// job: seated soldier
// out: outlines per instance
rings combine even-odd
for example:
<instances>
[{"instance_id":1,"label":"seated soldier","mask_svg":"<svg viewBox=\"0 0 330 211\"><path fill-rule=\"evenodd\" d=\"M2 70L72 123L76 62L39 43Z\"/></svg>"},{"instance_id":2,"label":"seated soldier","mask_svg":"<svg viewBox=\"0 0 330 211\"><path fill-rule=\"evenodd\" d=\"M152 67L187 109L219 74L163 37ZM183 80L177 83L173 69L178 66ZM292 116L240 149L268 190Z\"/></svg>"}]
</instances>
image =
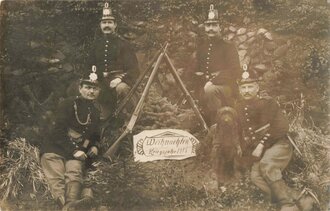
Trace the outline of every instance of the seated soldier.
<instances>
[{"instance_id":1,"label":"seated soldier","mask_svg":"<svg viewBox=\"0 0 330 211\"><path fill-rule=\"evenodd\" d=\"M262 190L273 202L277 202L281 208L281 211L296 211L301 210L308 211L312 211L315 204L314 198L312 198L313 194L297 194L290 188L286 185L282 177L282 173L289 163L293 154L293 148L287 136L289 126L288 121L281 111L277 103L272 98L263 98L258 95L259 89L259 85L257 81L256 74L252 71L248 72L246 67L242 75L242 79L238 82L241 99L237 104L236 108L240 120L240 124L242 132L242 139L241 144L243 152L242 161L252 160L251 178L252 182ZM301 193L307 193L306 191Z\"/></svg>"},{"instance_id":2,"label":"seated soldier","mask_svg":"<svg viewBox=\"0 0 330 211\"><path fill-rule=\"evenodd\" d=\"M236 81L240 76L240 66L238 53L234 44L226 41L221 38L219 21L218 18L218 10L214 9L214 5L210 5L210 8L207 19L204 24L205 28L206 39L202 39L198 44L188 71L186 77L192 77L192 83L187 85L191 87L195 92L195 96L199 98L205 112L206 121L211 125L215 123L215 114L220 107L225 106L232 106L238 92L237 91Z\"/></svg>"},{"instance_id":3,"label":"seated soldier","mask_svg":"<svg viewBox=\"0 0 330 211\"><path fill-rule=\"evenodd\" d=\"M49 135L48 140L44 142L41 151L41 165L49 185L52 196L53 196L64 210L85 206L91 203L93 197L91 188L83 188L83 175L85 168L85 162L89 159L93 158L98 155L100 134L99 130L100 120L99 112L93 104L99 95L100 91L98 84L98 76L93 68L93 72L89 73L80 80L79 91L81 96L67 98L60 103L56 115L55 123Z\"/></svg>"}]
</instances>

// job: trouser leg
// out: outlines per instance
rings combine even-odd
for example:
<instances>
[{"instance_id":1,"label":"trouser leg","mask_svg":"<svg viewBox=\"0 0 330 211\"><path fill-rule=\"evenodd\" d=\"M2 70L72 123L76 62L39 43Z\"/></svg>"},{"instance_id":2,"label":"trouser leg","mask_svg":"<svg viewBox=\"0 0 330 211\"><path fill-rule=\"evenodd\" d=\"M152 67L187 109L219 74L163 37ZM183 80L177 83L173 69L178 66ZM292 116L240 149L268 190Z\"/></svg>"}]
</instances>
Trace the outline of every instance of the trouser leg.
<instances>
[{"instance_id":1,"label":"trouser leg","mask_svg":"<svg viewBox=\"0 0 330 211\"><path fill-rule=\"evenodd\" d=\"M228 105L228 102L232 96L232 93L230 87L226 86L214 85L210 85L204 88L204 90L205 98L207 106L208 113L207 114L210 118L212 125L215 121L214 117L215 118L217 110L224 106Z\"/></svg>"},{"instance_id":2,"label":"trouser leg","mask_svg":"<svg viewBox=\"0 0 330 211\"><path fill-rule=\"evenodd\" d=\"M68 160L65 164L66 171L65 175L66 189L65 195L66 199L66 204L63 210L68 210L73 209L75 208L76 204L75 202L79 200L81 196L82 187L83 181L83 162L78 160Z\"/></svg>"},{"instance_id":3,"label":"trouser leg","mask_svg":"<svg viewBox=\"0 0 330 211\"><path fill-rule=\"evenodd\" d=\"M255 163L254 163L251 169L251 181L259 188L260 188L267 197L268 198L270 198L271 194L271 191L269 186L265 179L263 177L260 170L260 164L261 163L257 162Z\"/></svg>"},{"instance_id":4,"label":"trouser leg","mask_svg":"<svg viewBox=\"0 0 330 211\"><path fill-rule=\"evenodd\" d=\"M285 183L282 178L282 172L287 166L291 159L292 155L292 147L287 140L283 139L274 144L272 147L266 150L263 157L259 163L259 168L261 175L269 186L271 190L272 199L277 201L281 205L279 206L293 205L294 201L292 196L290 194L290 189Z\"/></svg>"},{"instance_id":5,"label":"trouser leg","mask_svg":"<svg viewBox=\"0 0 330 211\"><path fill-rule=\"evenodd\" d=\"M127 96L131 89L129 85L123 82L120 82L116 87L117 98L119 102L125 98ZM134 93L131 98L128 102L127 106L126 107L129 113L133 112L138 102L138 97L136 93Z\"/></svg>"},{"instance_id":6,"label":"trouser leg","mask_svg":"<svg viewBox=\"0 0 330 211\"><path fill-rule=\"evenodd\" d=\"M65 161L63 157L54 153L46 153L42 155L41 160L41 165L44 173L49 185L51 193L55 199L59 201L62 206L63 206L65 202L64 198L65 194L65 165L64 163Z\"/></svg>"}]
</instances>

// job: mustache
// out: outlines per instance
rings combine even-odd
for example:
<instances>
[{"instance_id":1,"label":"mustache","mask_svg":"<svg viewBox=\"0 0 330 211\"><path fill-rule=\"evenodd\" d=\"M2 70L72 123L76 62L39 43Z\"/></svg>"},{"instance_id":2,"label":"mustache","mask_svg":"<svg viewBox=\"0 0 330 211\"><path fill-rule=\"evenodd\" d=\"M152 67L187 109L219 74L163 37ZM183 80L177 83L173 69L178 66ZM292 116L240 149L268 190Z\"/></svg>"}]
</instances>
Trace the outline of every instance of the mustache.
<instances>
[{"instance_id":1,"label":"mustache","mask_svg":"<svg viewBox=\"0 0 330 211\"><path fill-rule=\"evenodd\" d=\"M103 30L111 30L111 28L106 26L107 27L103 27Z\"/></svg>"}]
</instances>

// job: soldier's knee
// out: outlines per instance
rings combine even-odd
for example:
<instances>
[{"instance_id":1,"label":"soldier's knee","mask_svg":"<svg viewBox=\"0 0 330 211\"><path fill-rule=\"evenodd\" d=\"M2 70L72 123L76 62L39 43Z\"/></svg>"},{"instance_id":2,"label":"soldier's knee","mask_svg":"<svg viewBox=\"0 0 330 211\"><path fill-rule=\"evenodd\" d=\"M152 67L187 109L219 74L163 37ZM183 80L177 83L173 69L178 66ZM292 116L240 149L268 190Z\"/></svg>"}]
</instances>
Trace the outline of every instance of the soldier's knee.
<instances>
[{"instance_id":1,"label":"soldier's knee","mask_svg":"<svg viewBox=\"0 0 330 211\"><path fill-rule=\"evenodd\" d=\"M204 91L206 96L212 96L216 95L217 91L217 87L213 85L209 85L209 86L204 87Z\"/></svg>"},{"instance_id":2,"label":"soldier's knee","mask_svg":"<svg viewBox=\"0 0 330 211\"><path fill-rule=\"evenodd\" d=\"M279 180L282 179L282 174L281 170L274 165L270 163L262 162L261 160L260 165L260 172L262 176L267 182L271 183Z\"/></svg>"},{"instance_id":3,"label":"soldier's knee","mask_svg":"<svg viewBox=\"0 0 330 211\"><path fill-rule=\"evenodd\" d=\"M116 91L118 95L118 96L127 95L130 90L130 88L126 83L122 82L120 83L116 86Z\"/></svg>"}]
</instances>

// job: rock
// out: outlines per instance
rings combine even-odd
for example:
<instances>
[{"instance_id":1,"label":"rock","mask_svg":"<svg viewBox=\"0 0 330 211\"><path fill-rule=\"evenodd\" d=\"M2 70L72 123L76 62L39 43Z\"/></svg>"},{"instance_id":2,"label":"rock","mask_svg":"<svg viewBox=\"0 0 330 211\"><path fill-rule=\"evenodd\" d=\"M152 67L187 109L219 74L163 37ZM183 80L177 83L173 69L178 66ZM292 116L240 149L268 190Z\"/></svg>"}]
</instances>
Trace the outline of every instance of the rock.
<instances>
[{"instance_id":1,"label":"rock","mask_svg":"<svg viewBox=\"0 0 330 211\"><path fill-rule=\"evenodd\" d=\"M245 44L240 44L238 47L239 49L244 50L248 49L248 46Z\"/></svg>"},{"instance_id":2,"label":"rock","mask_svg":"<svg viewBox=\"0 0 330 211\"><path fill-rule=\"evenodd\" d=\"M56 73L60 71L57 67L50 67L50 69L49 67L47 71L51 73Z\"/></svg>"},{"instance_id":3,"label":"rock","mask_svg":"<svg viewBox=\"0 0 330 211\"><path fill-rule=\"evenodd\" d=\"M263 35L269 40L273 40L273 38L270 32L267 32Z\"/></svg>"},{"instance_id":4,"label":"rock","mask_svg":"<svg viewBox=\"0 0 330 211\"><path fill-rule=\"evenodd\" d=\"M244 17L243 22L245 24L247 24L251 22L251 19L248 17Z\"/></svg>"},{"instance_id":5,"label":"rock","mask_svg":"<svg viewBox=\"0 0 330 211\"><path fill-rule=\"evenodd\" d=\"M256 38L254 37L249 38L246 42L248 44L250 44L256 40Z\"/></svg>"},{"instance_id":6,"label":"rock","mask_svg":"<svg viewBox=\"0 0 330 211\"><path fill-rule=\"evenodd\" d=\"M247 35L240 35L242 36L238 36L237 39L239 42L240 43L245 42L247 39Z\"/></svg>"},{"instance_id":7,"label":"rock","mask_svg":"<svg viewBox=\"0 0 330 211\"><path fill-rule=\"evenodd\" d=\"M285 55L288 50L288 45L286 44L284 45L283 45L277 48L274 52L274 56L276 57L280 57Z\"/></svg>"},{"instance_id":8,"label":"rock","mask_svg":"<svg viewBox=\"0 0 330 211\"><path fill-rule=\"evenodd\" d=\"M233 33L231 33L227 35L227 40L232 40L235 36L235 34Z\"/></svg>"},{"instance_id":9,"label":"rock","mask_svg":"<svg viewBox=\"0 0 330 211\"><path fill-rule=\"evenodd\" d=\"M238 52L240 61L243 61L247 53L247 50L239 50Z\"/></svg>"},{"instance_id":10,"label":"rock","mask_svg":"<svg viewBox=\"0 0 330 211\"><path fill-rule=\"evenodd\" d=\"M42 45L38 42L34 41L30 41L30 46L32 49L40 47Z\"/></svg>"},{"instance_id":11,"label":"rock","mask_svg":"<svg viewBox=\"0 0 330 211\"><path fill-rule=\"evenodd\" d=\"M273 54L270 52L266 49L264 49L263 53L268 56L271 56Z\"/></svg>"},{"instance_id":12,"label":"rock","mask_svg":"<svg viewBox=\"0 0 330 211\"><path fill-rule=\"evenodd\" d=\"M277 45L276 46L275 42L274 42L270 41L272 42L265 42L265 44L264 45L267 50L271 51L275 49L276 49Z\"/></svg>"},{"instance_id":13,"label":"rock","mask_svg":"<svg viewBox=\"0 0 330 211\"><path fill-rule=\"evenodd\" d=\"M257 70L264 71L267 69L266 65L262 64L258 64L253 67Z\"/></svg>"},{"instance_id":14,"label":"rock","mask_svg":"<svg viewBox=\"0 0 330 211\"><path fill-rule=\"evenodd\" d=\"M53 58L61 60L64 60L66 57L61 51L57 50L56 53L53 54L52 57Z\"/></svg>"},{"instance_id":15,"label":"rock","mask_svg":"<svg viewBox=\"0 0 330 211\"><path fill-rule=\"evenodd\" d=\"M263 28L261 28L257 31L257 35L263 34L267 32L267 30Z\"/></svg>"},{"instance_id":16,"label":"rock","mask_svg":"<svg viewBox=\"0 0 330 211\"><path fill-rule=\"evenodd\" d=\"M229 30L232 32L236 32L237 30L235 27L231 26L230 25Z\"/></svg>"},{"instance_id":17,"label":"rock","mask_svg":"<svg viewBox=\"0 0 330 211\"><path fill-rule=\"evenodd\" d=\"M247 35L249 37L251 37L255 35L257 33L254 31L250 32L248 32Z\"/></svg>"},{"instance_id":18,"label":"rock","mask_svg":"<svg viewBox=\"0 0 330 211\"><path fill-rule=\"evenodd\" d=\"M245 28L239 28L241 29L237 30L237 35L241 35L246 33L247 29Z\"/></svg>"},{"instance_id":19,"label":"rock","mask_svg":"<svg viewBox=\"0 0 330 211\"><path fill-rule=\"evenodd\" d=\"M65 63L62 67L65 71L69 72L73 71L73 66L70 64L69 63Z\"/></svg>"}]
</instances>

